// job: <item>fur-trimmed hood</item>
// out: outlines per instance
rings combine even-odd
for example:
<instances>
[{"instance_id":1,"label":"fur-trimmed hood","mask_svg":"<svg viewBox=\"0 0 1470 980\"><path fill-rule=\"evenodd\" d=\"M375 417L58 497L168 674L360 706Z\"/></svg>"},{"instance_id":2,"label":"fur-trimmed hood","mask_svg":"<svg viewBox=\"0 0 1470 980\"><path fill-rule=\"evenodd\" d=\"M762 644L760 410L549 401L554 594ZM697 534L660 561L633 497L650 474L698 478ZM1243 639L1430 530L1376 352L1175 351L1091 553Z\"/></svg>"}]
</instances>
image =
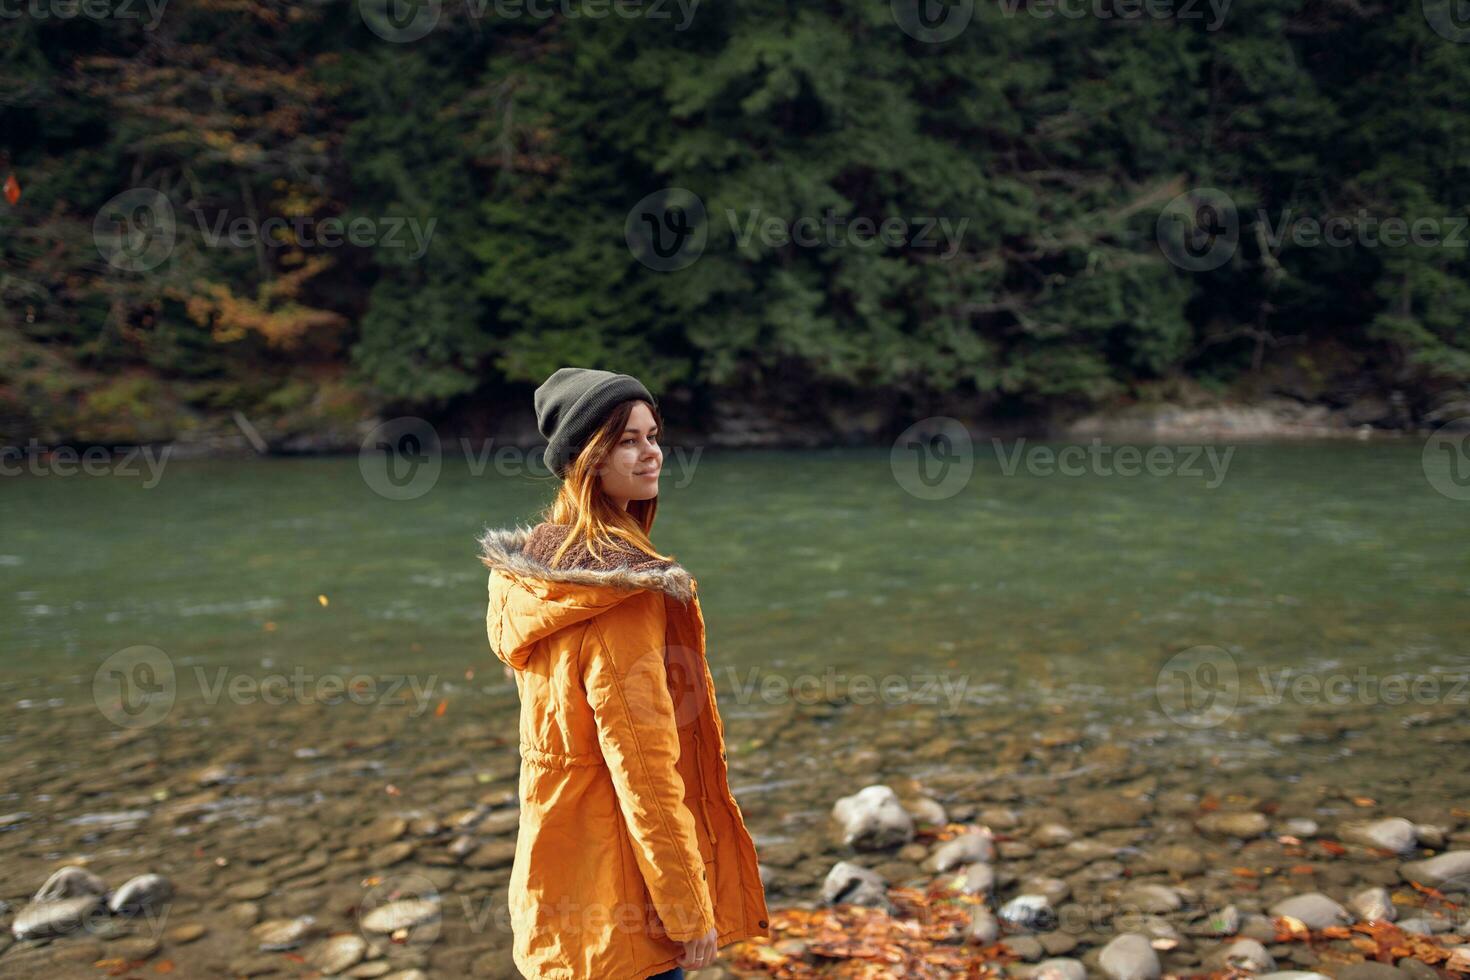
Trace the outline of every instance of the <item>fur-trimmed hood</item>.
<instances>
[{"instance_id":1,"label":"fur-trimmed hood","mask_svg":"<svg viewBox=\"0 0 1470 980\"><path fill-rule=\"evenodd\" d=\"M688 603L697 589L692 575L678 562L657 559L627 548L607 555L599 562L583 545L569 549L554 568L550 559L570 528L566 525L543 523L532 527L486 528L478 539L481 563L491 569L487 628L493 650L502 661L516 670L524 667L536 642L551 633L591 617L644 590L660 592L681 603Z\"/></svg>"}]
</instances>

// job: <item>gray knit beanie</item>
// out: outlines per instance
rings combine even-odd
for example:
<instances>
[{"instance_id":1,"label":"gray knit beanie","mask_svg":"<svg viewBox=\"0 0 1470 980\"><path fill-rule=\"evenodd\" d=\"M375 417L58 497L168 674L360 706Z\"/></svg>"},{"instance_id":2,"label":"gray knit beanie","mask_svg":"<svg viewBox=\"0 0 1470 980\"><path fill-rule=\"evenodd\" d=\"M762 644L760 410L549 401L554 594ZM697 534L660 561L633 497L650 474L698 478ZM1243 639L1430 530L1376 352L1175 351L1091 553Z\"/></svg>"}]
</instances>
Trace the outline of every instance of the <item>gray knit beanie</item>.
<instances>
[{"instance_id":1,"label":"gray knit beanie","mask_svg":"<svg viewBox=\"0 0 1470 980\"><path fill-rule=\"evenodd\" d=\"M657 402L641 382L629 375L578 367L563 367L556 370L533 394L538 430L548 441L544 456L547 468L560 477L565 477L566 471L584 444L603 422L614 407L628 399L643 399L656 407Z\"/></svg>"}]
</instances>

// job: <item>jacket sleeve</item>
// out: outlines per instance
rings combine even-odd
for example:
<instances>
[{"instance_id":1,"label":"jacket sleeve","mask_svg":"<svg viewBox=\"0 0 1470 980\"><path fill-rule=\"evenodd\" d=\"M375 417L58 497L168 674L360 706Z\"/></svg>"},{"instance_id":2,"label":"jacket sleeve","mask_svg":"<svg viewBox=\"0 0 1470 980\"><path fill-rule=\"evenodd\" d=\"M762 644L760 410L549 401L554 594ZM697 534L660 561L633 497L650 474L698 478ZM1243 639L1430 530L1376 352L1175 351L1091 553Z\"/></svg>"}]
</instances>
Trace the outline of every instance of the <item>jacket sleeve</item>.
<instances>
[{"instance_id":1,"label":"jacket sleeve","mask_svg":"<svg viewBox=\"0 0 1470 980\"><path fill-rule=\"evenodd\" d=\"M657 913L669 938L680 942L698 938L715 926L713 912L693 816L684 802L684 783L676 767L679 749L675 709L668 687L661 649L631 650L610 642L596 621L589 628L580 666L584 687L595 718L599 744L610 773L639 867Z\"/></svg>"}]
</instances>

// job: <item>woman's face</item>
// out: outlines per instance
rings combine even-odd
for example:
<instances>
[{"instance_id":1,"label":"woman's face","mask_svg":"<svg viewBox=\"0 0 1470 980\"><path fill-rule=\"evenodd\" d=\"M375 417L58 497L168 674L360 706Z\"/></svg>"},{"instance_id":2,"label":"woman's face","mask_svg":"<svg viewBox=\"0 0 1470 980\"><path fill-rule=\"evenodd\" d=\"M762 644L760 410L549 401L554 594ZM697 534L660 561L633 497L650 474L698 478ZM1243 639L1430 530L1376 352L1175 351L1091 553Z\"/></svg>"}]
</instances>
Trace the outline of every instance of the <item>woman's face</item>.
<instances>
[{"instance_id":1,"label":"woman's face","mask_svg":"<svg viewBox=\"0 0 1470 980\"><path fill-rule=\"evenodd\" d=\"M599 473L603 491L625 509L629 501L649 499L657 496L662 460L662 452L658 442L659 436L652 413L647 404L639 401L632 408L624 432L604 460Z\"/></svg>"}]
</instances>

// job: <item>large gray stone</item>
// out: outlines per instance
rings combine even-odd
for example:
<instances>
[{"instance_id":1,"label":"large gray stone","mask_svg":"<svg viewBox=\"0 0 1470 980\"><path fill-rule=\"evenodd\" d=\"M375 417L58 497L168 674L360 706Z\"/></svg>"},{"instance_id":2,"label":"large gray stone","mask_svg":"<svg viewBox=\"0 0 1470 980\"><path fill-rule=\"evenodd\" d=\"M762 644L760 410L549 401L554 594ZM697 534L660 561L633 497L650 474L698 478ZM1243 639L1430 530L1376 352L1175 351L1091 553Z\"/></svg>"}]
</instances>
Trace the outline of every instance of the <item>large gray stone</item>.
<instances>
[{"instance_id":1,"label":"large gray stone","mask_svg":"<svg viewBox=\"0 0 1470 980\"><path fill-rule=\"evenodd\" d=\"M1112 980L1157 980L1162 972L1160 962L1148 938L1135 932L1116 937L1103 948L1098 958L1098 965L1102 972Z\"/></svg>"}]
</instances>

